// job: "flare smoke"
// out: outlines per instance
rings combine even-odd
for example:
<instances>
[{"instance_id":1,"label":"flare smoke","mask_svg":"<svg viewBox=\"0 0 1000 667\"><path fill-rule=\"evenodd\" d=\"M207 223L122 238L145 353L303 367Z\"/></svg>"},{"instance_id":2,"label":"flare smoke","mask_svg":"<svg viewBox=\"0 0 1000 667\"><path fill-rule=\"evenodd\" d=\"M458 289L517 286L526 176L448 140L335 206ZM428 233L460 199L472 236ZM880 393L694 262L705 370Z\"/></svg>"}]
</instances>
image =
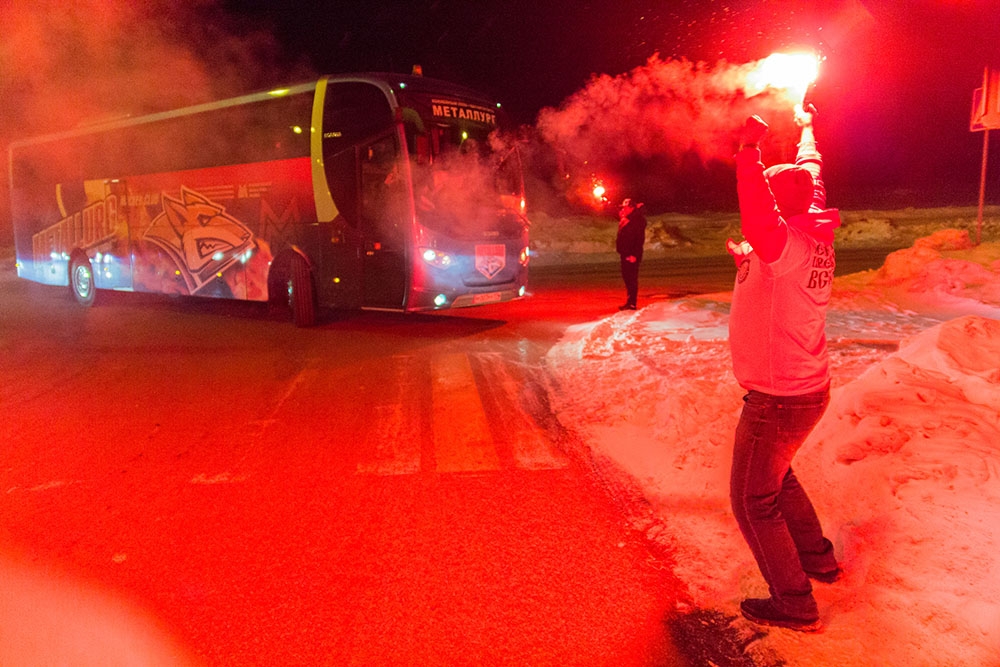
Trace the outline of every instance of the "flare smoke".
<instances>
[{"instance_id":1,"label":"flare smoke","mask_svg":"<svg viewBox=\"0 0 1000 667\"><path fill-rule=\"evenodd\" d=\"M656 54L642 66L619 76L595 75L584 88L568 98L560 107L543 109L538 118L539 136L557 154L567 198L585 200L575 190L590 191L595 174L608 186L612 201L628 195L677 209L710 207L731 201L728 163L736 149L737 133L748 115L759 114L771 124L770 148L780 160L794 153L793 101L780 91L769 89L759 93L749 84L758 63L733 64L722 61L714 65L683 60L663 60Z\"/></svg>"}]
</instances>

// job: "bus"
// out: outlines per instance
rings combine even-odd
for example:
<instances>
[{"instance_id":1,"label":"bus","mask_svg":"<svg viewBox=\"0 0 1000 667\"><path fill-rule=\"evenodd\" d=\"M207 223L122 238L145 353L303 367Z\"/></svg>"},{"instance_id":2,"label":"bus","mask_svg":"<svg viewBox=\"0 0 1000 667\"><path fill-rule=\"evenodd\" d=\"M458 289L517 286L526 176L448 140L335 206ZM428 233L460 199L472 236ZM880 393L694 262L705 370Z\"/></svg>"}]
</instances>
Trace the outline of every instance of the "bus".
<instances>
[{"instance_id":1,"label":"bus","mask_svg":"<svg viewBox=\"0 0 1000 667\"><path fill-rule=\"evenodd\" d=\"M291 86L138 117L128 116L11 144L9 151L10 194L18 276L44 284L67 287L77 303L90 307L103 289L275 302L288 309L296 326L313 326L320 309L384 309L409 313L503 302L523 297L527 286L529 246L522 166L517 141L506 131L501 108L484 95L456 84L416 75L365 73L329 76Z\"/></svg>"}]
</instances>

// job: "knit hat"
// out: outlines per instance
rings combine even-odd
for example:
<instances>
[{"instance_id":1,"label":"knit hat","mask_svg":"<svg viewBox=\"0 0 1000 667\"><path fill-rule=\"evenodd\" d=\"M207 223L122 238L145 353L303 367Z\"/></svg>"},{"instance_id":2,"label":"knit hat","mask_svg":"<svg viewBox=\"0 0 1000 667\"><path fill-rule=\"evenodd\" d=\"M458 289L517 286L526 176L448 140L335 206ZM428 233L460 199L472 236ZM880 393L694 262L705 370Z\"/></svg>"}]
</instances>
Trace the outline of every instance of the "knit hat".
<instances>
[{"instance_id":1,"label":"knit hat","mask_svg":"<svg viewBox=\"0 0 1000 667\"><path fill-rule=\"evenodd\" d=\"M785 163L772 166L766 169L764 173L774 197L780 213L786 217L800 214L808 211L813 199L815 186L811 172L799 165Z\"/></svg>"}]
</instances>

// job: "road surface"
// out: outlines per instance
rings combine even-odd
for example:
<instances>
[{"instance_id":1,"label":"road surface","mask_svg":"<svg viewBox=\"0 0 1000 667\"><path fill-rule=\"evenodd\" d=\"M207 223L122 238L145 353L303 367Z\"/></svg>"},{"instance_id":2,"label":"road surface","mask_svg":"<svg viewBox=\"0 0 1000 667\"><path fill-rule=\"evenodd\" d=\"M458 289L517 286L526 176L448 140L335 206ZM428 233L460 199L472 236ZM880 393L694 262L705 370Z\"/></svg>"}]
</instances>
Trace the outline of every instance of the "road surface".
<instances>
[{"instance_id":1,"label":"road surface","mask_svg":"<svg viewBox=\"0 0 1000 667\"><path fill-rule=\"evenodd\" d=\"M670 635L669 620L683 601L683 587L671 576L669 554L654 553L632 526L633 499L597 474L586 449L549 409L543 356L568 325L607 316L624 297L615 267L539 268L528 300L436 315L368 313L326 317L316 329L296 329L262 305L111 293L92 309L79 309L62 290L16 280L8 264L0 273L0 405L3 415L0 487L0 664L132 664L138 654L151 664L400 665L684 665L687 660ZM641 280L640 303L727 288L733 277L728 257L694 262L646 263Z\"/></svg>"}]
</instances>

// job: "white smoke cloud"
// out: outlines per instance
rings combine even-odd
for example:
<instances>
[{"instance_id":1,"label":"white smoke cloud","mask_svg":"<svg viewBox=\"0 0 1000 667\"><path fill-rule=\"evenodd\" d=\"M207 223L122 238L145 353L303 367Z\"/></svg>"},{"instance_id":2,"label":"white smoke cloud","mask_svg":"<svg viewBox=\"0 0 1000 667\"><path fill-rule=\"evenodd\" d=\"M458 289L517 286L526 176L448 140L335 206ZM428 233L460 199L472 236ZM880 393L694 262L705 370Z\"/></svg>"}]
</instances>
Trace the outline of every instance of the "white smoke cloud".
<instances>
[{"instance_id":1,"label":"white smoke cloud","mask_svg":"<svg viewBox=\"0 0 1000 667\"><path fill-rule=\"evenodd\" d=\"M643 65L619 76L595 75L584 88L568 98L559 108L542 109L537 124L539 136L559 157L563 180L587 186L594 175L618 186L612 197L625 193L666 205L705 202L706 191L719 185L712 182L726 171L724 167L737 148L738 131L748 115L759 114L771 124L770 157L787 160L794 157L793 101L780 92L769 89L759 93L749 87L748 78L759 63L734 64L721 61L713 65L685 60L664 60L655 54Z\"/></svg>"}]
</instances>

